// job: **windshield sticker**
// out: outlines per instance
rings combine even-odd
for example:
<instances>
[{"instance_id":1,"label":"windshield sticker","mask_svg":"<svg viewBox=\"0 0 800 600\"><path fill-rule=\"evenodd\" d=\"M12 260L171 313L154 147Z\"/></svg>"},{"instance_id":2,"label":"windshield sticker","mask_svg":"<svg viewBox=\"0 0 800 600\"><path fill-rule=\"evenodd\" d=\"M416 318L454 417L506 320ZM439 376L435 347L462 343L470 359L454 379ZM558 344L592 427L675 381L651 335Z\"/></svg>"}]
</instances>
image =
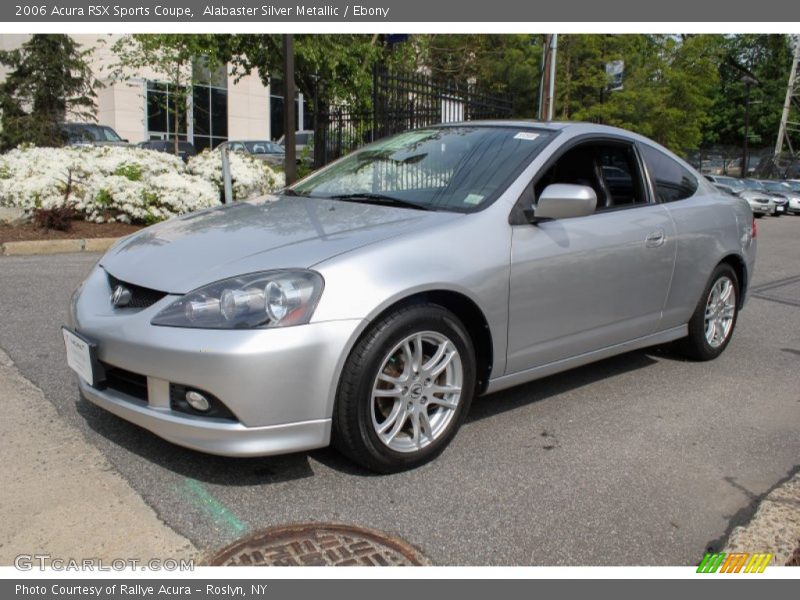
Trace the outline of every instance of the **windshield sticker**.
<instances>
[{"instance_id":1,"label":"windshield sticker","mask_svg":"<svg viewBox=\"0 0 800 600\"><path fill-rule=\"evenodd\" d=\"M517 139L531 141L535 140L539 137L539 133L523 132L518 132L514 137L514 139Z\"/></svg>"},{"instance_id":2,"label":"windshield sticker","mask_svg":"<svg viewBox=\"0 0 800 600\"><path fill-rule=\"evenodd\" d=\"M475 205L479 204L483 200L485 196L481 194L470 193L466 197L463 202L466 204Z\"/></svg>"}]
</instances>

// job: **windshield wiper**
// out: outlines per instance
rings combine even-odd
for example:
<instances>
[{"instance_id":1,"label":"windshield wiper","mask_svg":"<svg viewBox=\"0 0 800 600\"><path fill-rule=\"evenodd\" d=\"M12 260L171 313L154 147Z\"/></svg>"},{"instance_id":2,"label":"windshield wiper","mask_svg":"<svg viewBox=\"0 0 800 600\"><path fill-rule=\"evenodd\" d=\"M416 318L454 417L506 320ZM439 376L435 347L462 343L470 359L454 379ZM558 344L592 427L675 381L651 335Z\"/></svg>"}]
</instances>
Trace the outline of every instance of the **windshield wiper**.
<instances>
[{"instance_id":1,"label":"windshield wiper","mask_svg":"<svg viewBox=\"0 0 800 600\"><path fill-rule=\"evenodd\" d=\"M367 203L379 205L383 205L396 206L420 210L431 211L436 210L432 207L420 204L378 193L373 193L364 192L360 193L342 194L331 196L328 198L346 201Z\"/></svg>"}]
</instances>

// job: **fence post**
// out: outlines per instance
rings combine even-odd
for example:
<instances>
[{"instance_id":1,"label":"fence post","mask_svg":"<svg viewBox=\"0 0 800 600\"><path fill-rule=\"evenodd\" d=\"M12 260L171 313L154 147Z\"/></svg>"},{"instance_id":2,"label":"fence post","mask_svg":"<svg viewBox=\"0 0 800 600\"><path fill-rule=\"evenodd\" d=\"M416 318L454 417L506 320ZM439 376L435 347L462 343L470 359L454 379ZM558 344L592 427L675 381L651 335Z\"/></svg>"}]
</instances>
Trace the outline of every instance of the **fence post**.
<instances>
[{"instance_id":1,"label":"fence post","mask_svg":"<svg viewBox=\"0 0 800 600\"><path fill-rule=\"evenodd\" d=\"M372 119L370 141L373 142L377 139L377 123L378 101L378 65L376 62L373 66L372 98Z\"/></svg>"},{"instance_id":2,"label":"fence post","mask_svg":"<svg viewBox=\"0 0 800 600\"><path fill-rule=\"evenodd\" d=\"M224 203L229 204L233 201L232 184L232 179L229 158L229 148L226 146L220 148L222 167L222 173L224 196Z\"/></svg>"}]
</instances>

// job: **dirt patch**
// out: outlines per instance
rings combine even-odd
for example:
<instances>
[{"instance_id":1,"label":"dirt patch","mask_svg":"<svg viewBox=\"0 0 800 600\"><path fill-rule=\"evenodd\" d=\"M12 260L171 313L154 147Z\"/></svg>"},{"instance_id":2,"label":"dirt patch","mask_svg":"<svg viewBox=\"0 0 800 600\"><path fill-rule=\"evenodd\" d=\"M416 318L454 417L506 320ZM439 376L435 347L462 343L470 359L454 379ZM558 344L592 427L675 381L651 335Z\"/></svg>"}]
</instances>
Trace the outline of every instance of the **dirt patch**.
<instances>
[{"instance_id":1,"label":"dirt patch","mask_svg":"<svg viewBox=\"0 0 800 600\"><path fill-rule=\"evenodd\" d=\"M0 225L0 244L8 242L43 240L82 239L122 237L140 230L143 226L118 223L104 223L100 224L83 221L74 221L71 228L68 232L35 228L33 224L28 223L16 226L6 225Z\"/></svg>"}]
</instances>

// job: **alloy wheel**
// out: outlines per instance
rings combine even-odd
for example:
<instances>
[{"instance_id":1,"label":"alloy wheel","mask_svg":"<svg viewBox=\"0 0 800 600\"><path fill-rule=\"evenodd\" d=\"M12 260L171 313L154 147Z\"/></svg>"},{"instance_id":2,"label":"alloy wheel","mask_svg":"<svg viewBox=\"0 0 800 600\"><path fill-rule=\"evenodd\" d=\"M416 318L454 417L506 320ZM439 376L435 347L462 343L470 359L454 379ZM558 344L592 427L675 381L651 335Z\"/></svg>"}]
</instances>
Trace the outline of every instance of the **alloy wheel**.
<instances>
[{"instance_id":1,"label":"alloy wheel","mask_svg":"<svg viewBox=\"0 0 800 600\"><path fill-rule=\"evenodd\" d=\"M712 287L706 303L704 323L706 342L713 348L717 348L725 342L731 333L735 316L736 298L736 290L733 282L727 275L718 279Z\"/></svg>"},{"instance_id":2,"label":"alloy wheel","mask_svg":"<svg viewBox=\"0 0 800 600\"><path fill-rule=\"evenodd\" d=\"M371 420L375 432L383 444L393 451L404 453L414 452L424 448L443 436L453 420L461 398L464 378L462 359L454 343L445 335L431 330L411 334L394 346L383 359L373 384L370 407Z\"/></svg>"}]
</instances>

